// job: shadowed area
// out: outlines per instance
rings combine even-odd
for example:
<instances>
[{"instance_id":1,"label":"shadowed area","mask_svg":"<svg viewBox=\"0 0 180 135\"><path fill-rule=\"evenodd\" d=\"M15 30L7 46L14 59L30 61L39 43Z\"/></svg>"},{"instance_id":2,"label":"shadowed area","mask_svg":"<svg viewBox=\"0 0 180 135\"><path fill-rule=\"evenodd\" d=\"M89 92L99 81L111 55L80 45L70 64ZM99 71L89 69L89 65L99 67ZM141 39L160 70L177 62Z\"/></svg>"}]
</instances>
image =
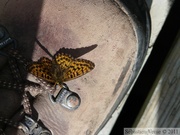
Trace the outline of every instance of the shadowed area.
<instances>
[{"instance_id":1,"label":"shadowed area","mask_svg":"<svg viewBox=\"0 0 180 135\"><path fill-rule=\"evenodd\" d=\"M38 26L40 18L41 8L42 8L43 0L37 0L39 1L33 0L26 0L28 1L18 0L19 1L13 0L9 1L5 0L1 0L0 3L0 25L2 25L6 28L9 33L9 36L13 38L18 41L17 44L17 49L25 56L30 59L31 59L35 41L34 38L36 35L38 30ZM0 97L1 95L0 102L0 117L8 118L15 121L21 120L21 119L18 112L22 109L21 105L22 97L22 92L20 95L18 88L16 90L12 89L5 89L0 87ZM22 82L25 80L18 80L14 79L10 68L9 59L12 59L6 56L2 56L0 53L0 80L8 81L13 83L14 82ZM9 126L2 126L3 129L7 128L6 129L6 133L7 135L16 134L16 129ZM16 64L18 65L14 64L16 65L19 70L20 68L22 78L25 79L27 74L28 73L23 70L22 69L22 65ZM0 51L4 53L10 48L14 45L10 44L6 47L1 49L0 47ZM5 104L6 108L5 110L4 106Z\"/></svg>"},{"instance_id":2,"label":"shadowed area","mask_svg":"<svg viewBox=\"0 0 180 135\"><path fill-rule=\"evenodd\" d=\"M59 49L54 55L58 53L62 53L69 54L74 58L77 58L91 51L97 47L99 45L95 44L90 46L79 48L73 48L75 49L71 48L64 48L64 47ZM43 51L44 49L44 53L45 52L51 57L53 57L53 53L52 55L45 46L44 46L36 39L37 44L42 48Z\"/></svg>"}]
</instances>

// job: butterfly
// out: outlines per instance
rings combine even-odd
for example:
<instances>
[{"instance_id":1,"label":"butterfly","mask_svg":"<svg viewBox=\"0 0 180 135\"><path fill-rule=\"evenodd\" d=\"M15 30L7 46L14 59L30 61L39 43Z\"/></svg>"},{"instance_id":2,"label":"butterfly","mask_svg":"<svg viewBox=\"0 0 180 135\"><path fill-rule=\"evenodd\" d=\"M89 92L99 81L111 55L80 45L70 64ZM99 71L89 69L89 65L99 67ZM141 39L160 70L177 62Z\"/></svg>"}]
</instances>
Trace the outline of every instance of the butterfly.
<instances>
[{"instance_id":1,"label":"butterfly","mask_svg":"<svg viewBox=\"0 0 180 135\"><path fill-rule=\"evenodd\" d=\"M40 78L50 83L54 83L54 85L60 84L59 85L61 86L63 82L69 81L70 80L75 79L89 72L94 69L95 65L94 63L88 60L84 59L78 59L74 58L68 54L62 53L56 53L50 61L50 59L45 57L41 57L38 61L34 62L28 66L28 72L39 78Z\"/></svg>"}]
</instances>

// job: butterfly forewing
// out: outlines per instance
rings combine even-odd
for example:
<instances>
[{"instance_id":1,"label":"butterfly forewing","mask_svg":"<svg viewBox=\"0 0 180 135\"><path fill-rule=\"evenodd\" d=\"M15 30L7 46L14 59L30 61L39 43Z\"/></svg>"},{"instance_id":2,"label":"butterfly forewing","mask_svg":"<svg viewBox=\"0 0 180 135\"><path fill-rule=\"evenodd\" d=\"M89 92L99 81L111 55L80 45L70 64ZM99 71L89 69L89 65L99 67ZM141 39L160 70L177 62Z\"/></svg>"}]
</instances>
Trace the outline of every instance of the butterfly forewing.
<instances>
[{"instance_id":1,"label":"butterfly forewing","mask_svg":"<svg viewBox=\"0 0 180 135\"><path fill-rule=\"evenodd\" d=\"M62 53L58 53L54 56L54 60L52 61L54 61L59 65L59 69L60 68L63 70L67 69L72 61L73 61L73 59L70 55Z\"/></svg>"},{"instance_id":2,"label":"butterfly forewing","mask_svg":"<svg viewBox=\"0 0 180 135\"><path fill-rule=\"evenodd\" d=\"M67 68L63 74L63 78L62 79L64 82L67 81L77 78L89 72L95 67L94 63L88 60L80 59L74 59L70 64L68 68L68 70Z\"/></svg>"}]
</instances>

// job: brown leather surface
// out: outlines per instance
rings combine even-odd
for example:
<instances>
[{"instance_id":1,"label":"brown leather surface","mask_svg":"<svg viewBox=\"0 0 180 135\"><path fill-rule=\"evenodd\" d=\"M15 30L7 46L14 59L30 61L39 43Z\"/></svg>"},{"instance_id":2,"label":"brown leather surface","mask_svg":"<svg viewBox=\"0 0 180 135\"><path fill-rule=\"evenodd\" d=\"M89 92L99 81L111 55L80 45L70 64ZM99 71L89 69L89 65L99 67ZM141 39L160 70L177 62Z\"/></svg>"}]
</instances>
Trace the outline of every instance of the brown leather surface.
<instances>
[{"instance_id":1,"label":"brown leather surface","mask_svg":"<svg viewBox=\"0 0 180 135\"><path fill-rule=\"evenodd\" d=\"M34 107L38 114L39 119L56 135L72 135L94 134L104 120L114 104L122 90L125 86L129 78L132 73L132 69L135 62L137 50L136 37L129 19L121 9L109 1L76 1L72 0L68 1L25 0L27 1L19 0L10 0L12 1L0 0L0 24L5 26L13 37L18 40L19 50L26 58L36 61L43 56L50 57L35 41L36 37L46 49L53 55L61 48L66 48L73 49L70 54L75 56L90 60L95 63L95 69L89 73L77 79L67 82L67 84L71 90L79 94L81 98L81 106L76 110L72 111L68 110L57 104L52 104L46 94L36 97ZM1 96L5 96L9 97L5 100L1 98L0 111L3 116L10 117L19 105L19 97L16 92L12 91L1 90ZM8 110L2 109L4 104L6 102ZM35 81L32 77L27 76L27 79ZM1 66L5 63L1 62L0 68L5 69Z\"/></svg>"}]
</instances>

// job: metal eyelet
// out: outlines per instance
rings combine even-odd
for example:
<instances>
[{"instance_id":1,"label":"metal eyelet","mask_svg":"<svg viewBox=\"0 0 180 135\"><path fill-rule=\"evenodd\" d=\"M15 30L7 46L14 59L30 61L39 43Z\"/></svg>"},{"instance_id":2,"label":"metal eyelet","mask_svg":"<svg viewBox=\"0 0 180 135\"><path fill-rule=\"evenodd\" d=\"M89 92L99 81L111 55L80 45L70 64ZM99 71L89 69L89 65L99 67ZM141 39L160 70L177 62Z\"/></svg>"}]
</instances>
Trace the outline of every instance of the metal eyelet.
<instances>
[{"instance_id":1,"label":"metal eyelet","mask_svg":"<svg viewBox=\"0 0 180 135\"><path fill-rule=\"evenodd\" d=\"M14 49L17 48L17 44L16 40L15 40L12 38L10 36L7 30L4 26L0 25L0 49L1 49L10 44L12 43L14 44L12 44ZM0 55L8 56L9 55L4 52L0 51Z\"/></svg>"},{"instance_id":2,"label":"metal eyelet","mask_svg":"<svg viewBox=\"0 0 180 135\"><path fill-rule=\"evenodd\" d=\"M9 35L8 32L5 27L4 28L1 24L0 27L0 49L13 42L14 42L14 38L13 40Z\"/></svg>"},{"instance_id":3,"label":"metal eyelet","mask_svg":"<svg viewBox=\"0 0 180 135\"><path fill-rule=\"evenodd\" d=\"M80 106L81 100L79 96L79 95L74 92L70 91L67 85L65 83L61 86L63 86L55 98L54 95L50 94L49 93L49 98L52 103L58 103L62 105L64 107L70 110L74 110L78 108Z\"/></svg>"},{"instance_id":4,"label":"metal eyelet","mask_svg":"<svg viewBox=\"0 0 180 135\"><path fill-rule=\"evenodd\" d=\"M48 130L44 128L41 126L31 118L29 116L25 115L25 117L24 121L20 123L20 127L22 127L19 129L22 129L24 133L31 135L52 135L52 133Z\"/></svg>"}]
</instances>

